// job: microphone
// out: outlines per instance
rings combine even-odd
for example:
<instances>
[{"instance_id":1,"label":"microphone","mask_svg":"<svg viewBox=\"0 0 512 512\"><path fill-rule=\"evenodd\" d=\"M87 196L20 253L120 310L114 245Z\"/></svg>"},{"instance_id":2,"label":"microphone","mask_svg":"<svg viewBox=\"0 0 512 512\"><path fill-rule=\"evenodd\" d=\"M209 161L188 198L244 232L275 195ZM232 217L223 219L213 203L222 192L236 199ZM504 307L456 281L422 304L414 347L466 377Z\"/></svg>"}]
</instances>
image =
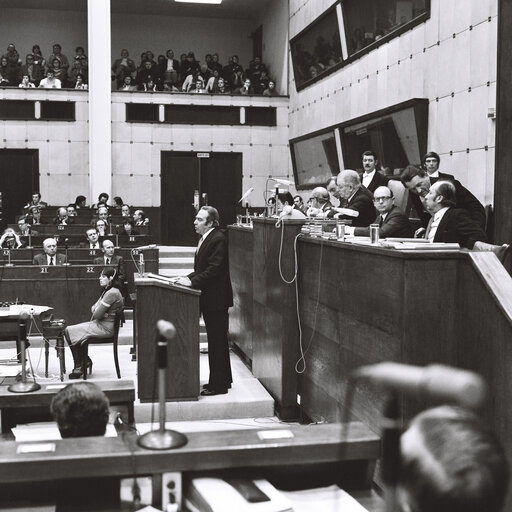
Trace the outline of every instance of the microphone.
<instances>
[{"instance_id":1,"label":"microphone","mask_svg":"<svg viewBox=\"0 0 512 512\"><path fill-rule=\"evenodd\" d=\"M393 391L400 391L421 398L428 397L439 400L458 404L473 409L478 409L483 405L487 392L487 387L483 379L478 375L472 372L443 365L432 365L421 367L390 362L385 362L361 367L351 374L351 379L358 380L365 380L377 386L383 387Z\"/></svg>"},{"instance_id":2,"label":"microphone","mask_svg":"<svg viewBox=\"0 0 512 512\"><path fill-rule=\"evenodd\" d=\"M252 187L246 191L238 202L241 203L246 199L248 198L250 194L254 191L254 187Z\"/></svg>"},{"instance_id":3,"label":"microphone","mask_svg":"<svg viewBox=\"0 0 512 512\"><path fill-rule=\"evenodd\" d=\"M65 248L66 252L68 250L69 238L66 238L64 241Z\"/></svg>"},{"instance_id":4,"label":"microphone","mask_svg":"<svg viewBox=\"0 0 512 512\"><path fill-rule=\"evenodd\" d=\"M159 320L157 323L157 327L161 338L162 336L167 341L171 341L175 339L177 332L175 326L171 322L163 320Z\"/></svg>"},{"instance_id":5,"label":"microphone","mask_svg":"<svg viewBox=\"0 0 512 512\"><path fill-rule=\"evenodd\" d=\"M143 246L142 246L135 248L138 250L140 250L153 249L157 247L157 244L151 244Z\"/></svg>"}]
</instances>

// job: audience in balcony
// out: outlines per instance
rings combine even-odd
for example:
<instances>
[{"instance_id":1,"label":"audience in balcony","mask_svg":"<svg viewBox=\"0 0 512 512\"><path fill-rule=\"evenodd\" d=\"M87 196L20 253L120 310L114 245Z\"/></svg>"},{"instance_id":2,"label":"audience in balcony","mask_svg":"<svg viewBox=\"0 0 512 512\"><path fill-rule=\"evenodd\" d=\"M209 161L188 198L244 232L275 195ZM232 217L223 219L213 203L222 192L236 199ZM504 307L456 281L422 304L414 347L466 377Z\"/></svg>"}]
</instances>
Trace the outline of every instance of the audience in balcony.
<instances>
[{"instance_id":1,"label":"audience in balcony","mask_svg":"<svg viewBox=\"0 0 512 512\"><path fill-rule=\"evenodd\" d=\"M0 81L4 87L5 86L17 87L21 80L21 66L20 66L9 61L7 57L4 54L0 59L0 75L1 77Z\"/></svg>"},{"instance_id":2,"label":"audience in balcony","mask_svg":"<svg viewBox=\"0 0 512 512\"><path fill-rule=\"evenodd\" d=\"M113 88L122 91L158 91L218 94L231 94L276 96L275 83L269 76L267 69L260 57L255 57L244 72L237 55L229 56L227 65L223 66L217 53L207 53L203 64L197 61L193 51L181 54L181 61L176 60L173 49L168 49L165 54L158 55L157 63L153 52L148 50L141 54L141 61L139 67L129 56L128 49L121 49L120 58L115 60L111 68L112 72ZM83 46L76 47L71 67L67 56L62 53L61 44L55 43L47 62L43 56L38 44L33 45L31 53L27 54L23 66L14 44L10 43L5 54L0 57L0 86L30 88L35 87L88 89L88 59Z\"/></svg>"},{"instance_id":3,"label":"audience in balcony","mask_svg":"<svg viewBox=\"0 0 512 512\"><path fill-rule=\"evenodd\" d=\"M137 90L137 86L133 84L132 76L128 75L124 77L123 82L118 88L118 90L123 91L135 91Z\"/></svg>"},{"instance_id":4,"label":"audience in balcony","mask_svg":"<svg viewBox=\"0 0 512 512\"><path fill-rule=\"evenodd\" d=\"M35 88L35 87L34 83L31 82L29 77L28 75L24 75L23 74L21 83L17 86L20 88Z\"/></svg>"},{"instance_id":5,"label":"audience in balcony","mask_svg":"<svg viewBox=\"0 0 512 512\"><path fill-rule=\"evenodd\" d=\"M275 82L271 80L270 80L268 84L268 88L267 89L263 91L263 95L272 97L274 96L278 96L278 94L275 88Z\"/></svg>"},{"instance_id":6,"label":"audience in balcony","mask_svg":"<svg viewBox=\"0 0 512 512\"><path fill-rule=\"evenodd\" d=\"M25 64L21 66L21 70L22 76L26 74L29 78L30 82L37 86L44 77L44 68L41 64L41 60L32 54L27 54Z\"/></svg>"},{"instance_id":7,"label":"audience in balcony","mask_svg":"<svg viewBox=\"0 0 512 512\"><path fill-rule=\"evenodd\" d=\"M128 77L132 78L136 72L136 66L134 61L129 57L129 53L127 49L121 49L121 58L114 61L112 68L113 75L116 81L116 85L117 89L126 90L128 89L120 89L125 85L125 77L130 76Z\"/></svg>"},{"instance_id":8,"label":"audience in balcony","mask_svg":"<svg viewBox=\"0 0 512 512\"><path fill-rule=\"evenodd\" d=\"M14 43L10 43L7 48L7 49L6 53L2 55L2 57L6 57L10 65L21 66L22 63L18 52L15 47Z\"/></svg>"},{"instance_id":9,"label":"audience in balcony","mask_svg":"<svg viewBox=\"0 0 512 512\"><path fill-rule=\"evenodd\" d=\"M60 44L57 43L53 45L53 51L50 55L48 59L48 62L53 66L54 61L55 59L59 60L61 67L67 72L69 68L69 61L66 55L62 54L61 51L62 49Z\"/></svg>"},{"instance_id":10,"label":"audience in balcony","mask_svg":"<svg viewBox=\"0 0 512 512\"><path fill-rule=\"evenodd\" d=\"M39 88L61 88L62 86L61 82L59 79L55 78L52 70L48 70L46 78L43 78L39 84Z\"/></svg>"},{"instance_id":11,"label":"audience in balcony","mask_svg":"<svg viewBox=\"0 0 512 512\"><path fill-rule=\"evenodd\" d=\"M43 58L39 45L35 44L32 48L32 55L34 58L34 64L36 64L40 66L43 70L46 68L46 60Z\"/></svg>"},{"instance_id":12,"label":"audience in balcony","mask_svg":"<svg viewBox=\"0 0 512 512\"><path fill-rule=\"evenodd\" d=\"M49 67L48 72L52 71L54 77L60 81L62 87L68 87L67 71L62 65L61 60L54 58L51 62L51 67Z\"/></svg>"}]
</instances>

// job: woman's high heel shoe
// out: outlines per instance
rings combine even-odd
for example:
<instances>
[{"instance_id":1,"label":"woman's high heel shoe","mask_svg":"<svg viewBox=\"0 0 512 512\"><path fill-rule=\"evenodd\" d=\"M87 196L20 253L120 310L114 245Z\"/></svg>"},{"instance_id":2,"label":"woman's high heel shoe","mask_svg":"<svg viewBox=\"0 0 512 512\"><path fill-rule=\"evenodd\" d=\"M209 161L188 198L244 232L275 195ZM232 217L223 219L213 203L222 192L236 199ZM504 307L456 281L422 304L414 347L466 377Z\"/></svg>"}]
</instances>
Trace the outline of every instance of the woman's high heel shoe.
<instances>
[{"instance_id":1,"label":"woman's high heel shoe","mask_svg":"<svg viewBox=\"0 0 512 512\"><path fill-rule=\"evenodd\" d=\"M69 373L68 377L70 380L82 378L83 374L82 370L79 366L78 368L73 368L73 370Z\"/></svg>"},{"instance_id":2,"label":"woman's high heel shoe","mask_svg":"<svg viewBox=\"0 0 512 512\"><path fill-rule=\"evenodd\" d=\"M92 370L93 364L92 360L88 357L87 359L86 366L86 372L87 370L89 377L92 373Z\"/></svg>"}]
</instances>

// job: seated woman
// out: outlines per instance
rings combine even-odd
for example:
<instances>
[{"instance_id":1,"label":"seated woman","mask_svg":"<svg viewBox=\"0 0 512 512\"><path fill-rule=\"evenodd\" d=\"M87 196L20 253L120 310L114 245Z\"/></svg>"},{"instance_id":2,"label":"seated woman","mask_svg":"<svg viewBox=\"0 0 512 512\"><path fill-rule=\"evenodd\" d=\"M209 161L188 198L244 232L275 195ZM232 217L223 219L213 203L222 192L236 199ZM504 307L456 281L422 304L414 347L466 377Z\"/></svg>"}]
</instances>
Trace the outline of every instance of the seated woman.
<instances>
[{"instance_id":1,"label":"seated woman","mask_svg":"<svg viewBox=\"0 0 512 512\"><path fill-rule=\"evenodd\" d=\"M99 281L104 290L97 302L91 308L92 315L90 321L68 326L64 331L65 337L73 355L74 365L73 371L69 375L69 379L76 379L81 378L84 371L92 372L92 361L88 358L86 370L82 368L82 356L81 343L85 340L92 337L107 338L111 337L114 333L114 321L116 313L123 310L124 305L124 301L120 290L122 285L117 274L116 268L111 267L103 269L99 277Z\"/></svg>"},{"instance_id":2,"label":"seated woman","mask_svg":"<svg viewBox=\"0 0 512 512\"><path fill-rule=\"evenodd\" d=\"M119 234L124 235L129 235L127 236L134 235L138 235L139 233L134 228L134 222L130 219L124 219L123 224L123 231Z\"/></svg>"},{"instance_id":3,"label":"seated woman","mask_svg":"<svg viewBox=\"0 0 512 512\"><path fill-rule=\"evenodd\" d=\"M56 394L52 400L50 407L50 411L58 426L62 438L67 438L97 436L104 436L109 417L109 400L101 389L95 384L88 382L80 382L67 385Z\"/></svg>"}]
</instances>

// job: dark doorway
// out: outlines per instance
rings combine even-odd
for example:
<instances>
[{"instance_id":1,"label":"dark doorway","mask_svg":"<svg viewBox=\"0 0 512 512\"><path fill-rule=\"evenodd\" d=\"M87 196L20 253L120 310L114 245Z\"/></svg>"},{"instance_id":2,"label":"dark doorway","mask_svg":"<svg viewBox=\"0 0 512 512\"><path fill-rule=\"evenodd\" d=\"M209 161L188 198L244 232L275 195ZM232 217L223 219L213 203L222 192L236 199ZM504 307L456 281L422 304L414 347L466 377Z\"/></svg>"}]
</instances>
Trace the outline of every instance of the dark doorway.
<instances>
[{"instance_id":1,"label":"dark doorway","mask_svg":"<svg viewBox=\"0 0 512 512\"><path fill-rule=\"evenodd\" d=\"M219 212L221 227L225 228L229 224L235 223L237 203L242 193L242 153L216 153L170 152L166 151L161 153L161 201L162 223L162 242L166 245L174 245L193 246L197 244L198 237L194 230L193 223L196 212L194 205L194 197L196 190L199 195L199 205L209 204L217 208Z\"/></svg>"},{"instance_id":2,"label":"dark doorway","mask_svg":"<svg viewBox=\"0 0 512 512\"><path fill-rule=\"evenodd\" d=\"M8 223L14 223L16 215L21 214L24 206L31 200L32 192L39 192L39 180L38 149L0 149L0 174L1 212L1 221L2 229L6 227Z\"/></svg>"}]
</instances>

